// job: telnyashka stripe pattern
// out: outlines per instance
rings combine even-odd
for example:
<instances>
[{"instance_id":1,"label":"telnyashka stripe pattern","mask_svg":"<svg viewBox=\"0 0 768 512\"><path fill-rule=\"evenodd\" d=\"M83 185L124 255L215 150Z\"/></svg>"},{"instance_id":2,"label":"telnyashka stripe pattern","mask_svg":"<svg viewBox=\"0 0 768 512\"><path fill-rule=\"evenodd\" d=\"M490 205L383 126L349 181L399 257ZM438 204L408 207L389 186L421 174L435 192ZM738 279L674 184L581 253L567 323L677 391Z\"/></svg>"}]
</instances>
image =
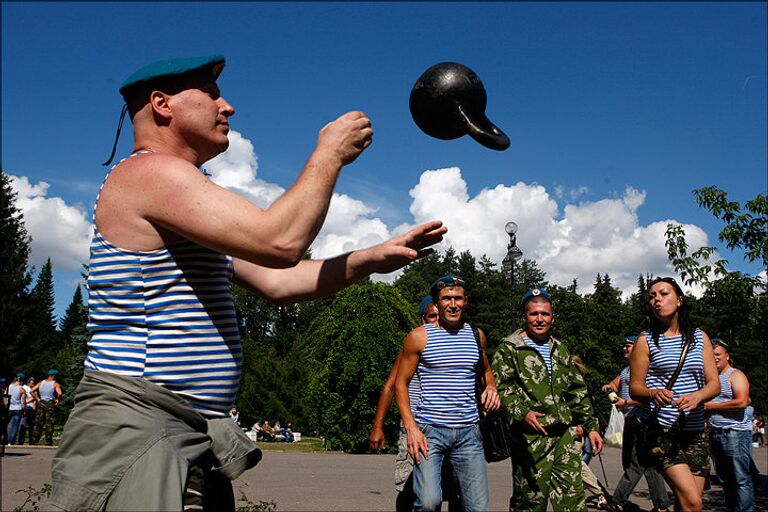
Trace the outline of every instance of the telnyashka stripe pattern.
<instances>
[{"instance_id":1,"label":"telnyashka stripe pattern","mask_svg":"<svg viewBox=\"0 0 768 512\"><path fill-rule=\"evenodd\" d=\"M683 345L682 336L665 337L662 333L659 337L658 348L650 333L645 333L650 352L650 363L646 378L646 386L650 389L661 389L665 387L679 362ZM705 382L703 356L703 337L701 329L696 329L694 333L694 341L690 348L679 376L672 389L675 399L679 396L695 392L702 388ZM683 413L682 429L688 431L704 431L704 407L702 405L689 413ZM680 413L676 407L669 406L659 408L658 421L661 426L670 426L675 423ZM641 417L647 417L651 410L647 406L643 411Z\"/></svg>"},{"instance_id":2,"label":"telnyashka stripe pattern","mask_svg":"<svg viewBox=\"0 0 768 512\"><path fill-rule=\"evenodd\" d=\"M152 251L133 251L122 249L106 241L95 226L90 250L89 297L89 350L85 363L86 368L131 377L142 377L179 395L203 415L209 417L224 417L233 405L240 381L242 350L230 285L233 272L232 259L187 240L181 240Z\"/></svg>"},{"instance_id":3,"label":"telnyashka stripe pattern","mask_svg":"<svg viewBox=\"0 0 768 512\"><path fill-rule=\"evenodd\" d=\"M552 379L552 364L550 348L550 344L549 339L543 343L537 343L524 335L522 337L524 342L530 347L534 349L541 356L545 363L546 367L548 371L548 375L550 383Z\"/></svg>"},{"instance_id":4,"label":"telnyashka stripe pattern","mask_svg":"<svg viewBox=\"0 0 768 512\"><path fill-rule=\"evenodd\" d=\"M426 323L427 343L421 355L417 370L421 392L421 399L414 416L417 423L445 426L457 428L476 424L479 420L475 394L475 371L479 358L479 350L471 327L466 322L461 330L450 331Z\"/></svg>"},{"instance_id":5,"label":"telnyashka stripe pattern","mask_svg":"<svg viewBox=\"0 0 768 512\"><path fill-rule=\"evenodd\" d=\"M629 388L631 375L629 366L625 366L620 373L620 395L623 400L628 401L631 399L629 392ZM634 413L636 408L632 406L625 406L622 412L625 416L629 416Z\"/></svg>"},{"instance_id":6,"label":"telnyashka stripe pattern","mask_svg":"<svg viewBox=\"0 0 768 512\"><path fill-rule=\"evenodd\" d=\"M753 430L751 419L746 413L746 408L739 411L721 411L716 413L712 413L709 418L709 423L711 427L737 430ZM719 375L719 379L721 388L720 394L711 401L713 402L721 402L733 400L734 394L730 382L730 378L732 374L736 369L732 367L727 371Z\"/></svg>"}]
</instances>

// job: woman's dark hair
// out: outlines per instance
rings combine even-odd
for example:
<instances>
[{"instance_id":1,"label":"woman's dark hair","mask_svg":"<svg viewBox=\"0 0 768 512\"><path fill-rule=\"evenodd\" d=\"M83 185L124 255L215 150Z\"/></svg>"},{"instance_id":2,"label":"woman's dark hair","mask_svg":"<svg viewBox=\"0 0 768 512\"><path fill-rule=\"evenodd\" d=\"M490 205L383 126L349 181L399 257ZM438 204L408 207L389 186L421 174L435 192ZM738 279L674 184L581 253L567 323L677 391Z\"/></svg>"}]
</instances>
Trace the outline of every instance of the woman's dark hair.
<instances>
[{"instance_id":1,"label":"woman's dark hair","mask_svg":"<svg viewBox=\"0 0 768 512\"><path fill-rule=\"evenodd\" d=\"M691 325L689 312L685 295L680 287L674 278L666 277L660 277L654 279L647 284L648 292L656 284L663 282L669 284L674 288L677 295L683 299L682 303L678 308L678 323L684 344L690 339L692 344L695 343L694 333L695 329ZM649 324L649 330L656 345L658 348L658 341L660 334L664 332L665 328L661 323L650 306L648 304L649 312L648 316Z\"/></svg>"}]
</instances>

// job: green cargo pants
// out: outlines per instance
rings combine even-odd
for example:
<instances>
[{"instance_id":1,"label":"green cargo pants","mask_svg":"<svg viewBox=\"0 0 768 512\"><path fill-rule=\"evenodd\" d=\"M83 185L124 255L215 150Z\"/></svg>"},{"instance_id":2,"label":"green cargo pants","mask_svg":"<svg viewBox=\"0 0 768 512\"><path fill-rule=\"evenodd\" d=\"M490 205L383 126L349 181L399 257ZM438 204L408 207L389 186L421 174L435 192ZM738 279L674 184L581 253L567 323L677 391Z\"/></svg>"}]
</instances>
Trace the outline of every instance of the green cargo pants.
<instances>
[{"instance_id":1,"label":"green cargo pants","mask_svg":"<svg viewBox=\"0 0 768 512\"><path fill-rule=\"evenodd\" d=\"M510 500L510 511L523 511L544 512L549 510L569 512L586 511L585 496L581 472L581 456L580 449L576 442L575 428L571 427L566 430L564 434L558 437L549 437L537 435L525 435L528 446L527 454L521 457L513 457L513 495ZM547 507L548 500L551 505Z\"/></svg>"}]
</instances>

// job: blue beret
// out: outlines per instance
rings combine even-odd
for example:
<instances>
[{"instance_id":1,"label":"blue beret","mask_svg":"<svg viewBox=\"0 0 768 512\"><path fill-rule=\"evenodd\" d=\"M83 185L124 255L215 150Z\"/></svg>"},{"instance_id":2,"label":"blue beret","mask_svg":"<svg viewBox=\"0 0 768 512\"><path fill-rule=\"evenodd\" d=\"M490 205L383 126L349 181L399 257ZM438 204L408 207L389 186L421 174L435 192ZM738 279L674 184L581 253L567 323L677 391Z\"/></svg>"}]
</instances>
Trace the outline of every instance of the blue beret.
<instances>
[{"instance_id":1,"label":"blue beret","mask_svg":"<svg viewBox=\"0 0 768 512\"><path fill-rule=\"evenodd\" d=\"M551 305L552 301L551 295L545 289L541 288L534 288L526 291L522 298L522 306L524 307L527 302L531 299L535 297L541 297L547 300Z\"/></svg>"},{"instance_id":2,"label":"blue beret","mask_svg":"<svg viewBox=\"0 0 768 512\"><path fill-rule=\"evenodd\" d=\"M635 344L637 340L637 336L627 336L625 340L624 344Z\"/></svg>"},{"instance_id":3,"label":"blue beret","mask_svg":"<svg viewBox=\"0 0 768 512\"><path fill-rule=\"evenodd\" d=\"M56 375L60 372L59 371L55 369L51 369L48 371L48 375Z\"/></svg>"},{"instance_id":4,"label":"blue beret","mask_svg":"<svg viewBox=\"0 0 768 512\"><path fill-rule=\"evenodd\" d=\"M433 299L431 295L426 295L422 300L420 304L418 312L419 316L419 317L423 317L427 308L429 304L433 303Z\"/></svg>"},{"instance_id":5,"label":"blue beret","mask_svg":"<svg viewBox=\"0 0 768 512\"><path fill-rule=\"evenodd\" d=\"M461 277L454 275L445 275L436 280L430 287L430 295L435 298L439 292L439 290L447 286L458 286L464 288L465 286L465 281Z\"/></svg>"},{"instance_id":6,"label":"blue beret","mask_svg":"<svg viewBox=\"0 0 768 512\"><path fill-rule=\"evenodd\" d=\"M188 73L194 72L209 73L212 79L216 80L225 66L225 58L221 54L207 57L197 57L169 59L156 62L143 67L132 74L124 81L119 90L120 94L124 96L133 88L159 79L182 75Z\"/></svg>"},{"instance_id":7,"label":"blue beret","mask_svg":"<svg viewBox=\"0 0 768 512\"><path fill-rule=\"evenodd\" d=\"M20 372L20 373L17 374L17 378L21 379L22 380L24 379L25 375L25 374Z\"/></svg>"}]
</instances>

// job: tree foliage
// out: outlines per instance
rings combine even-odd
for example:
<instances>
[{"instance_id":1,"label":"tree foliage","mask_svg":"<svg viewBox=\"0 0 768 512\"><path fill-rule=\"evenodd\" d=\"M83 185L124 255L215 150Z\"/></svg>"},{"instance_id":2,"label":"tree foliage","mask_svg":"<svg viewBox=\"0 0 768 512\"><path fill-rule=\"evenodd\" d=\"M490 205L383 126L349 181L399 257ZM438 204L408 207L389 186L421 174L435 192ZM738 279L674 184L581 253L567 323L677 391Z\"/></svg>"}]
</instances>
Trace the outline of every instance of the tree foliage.
<instances>
[{"instance_id":1,"label":"tree foliage","mask_svg":"<svg viewBox=\"0 0 768 512\"><path fill-rule=\"evenodd\" d=\"M313 413L312 422L324 435L332 448L355 452L367 450L368 437L380 392L406 336L419 322L411 304L404 300L396 290L384 284L366 281L355 285L337 294L331 304L316 317L310 326L307 350L314 369L308 389L308 400ZM394 441L394 425L390 419L387 429Z\"/></svg>"},{"instance_id":2,"label":"tree foliage","mask_svg":"<svg viewBox=\"0 0 768 512\"><path fill-rule=\"evenodd\" d=\"M625 363L621 349L625 337L645 330L648 321L647 284L654 276L638 273L636 292L624 298L607 273L596 274L590 294L581 293L576 279L568 286L551 285L535 260L523 259L510 268L501 268L485 256L448 249L441 255L439 251L409 265L392 285L364 281L328 298L290 306L277 306L235 284L233 292L243 347L243 373L236 404L244 427L256 420L292 422L296 430L325 437L330 448L364 452L381 388L408 332L418 323L417 308L433 281L444 274L459 274L466 280L468 300L464 318L487 333L490 352L522 322L521 297L528 288L546 287L553 296L556 317L552 333L585 362L589 370L585 377L600 418L604 421L610 408L599 387L614 377ZM79 283L61 320L54 317L53 268L49 259L38 272L28 265L30 241L7 174L0 172L0 225L1 246L0 331L4 350L0 365L4 377L18 371L40 376L50 367L59 368L63 392L61 421L73 405L74 390L82 375L87 349L87 310ZM767 354L768 310L765 281L728 270L726 260L711 261L715 248L705 246L690 253L682 226L670 225L666 243L670 260L687 284L704 284L703 296L687 298L693 322L711 335L729 341L735 364L750 377L752 403L759 412L768 412L768 379ZM697 203L727 224L718 237L731 248L743 248L748 260L766 262L766 197L762 194L742 205L728 200L725 192L709 187L694 191ZM394 404L386 418L384 430L389 446L396 446L399 418Z\"/></svg>"},{"instance_id":3,"label":"tree foliage","mask_svg":"<svg viewBox=\"0 0 768 512\"><path fill-rule=\"evenodd\" d=\"M11 187L10 178L4 171L0 170L0 337L2 337L5 355L0 360L0 370L3 375L8 375L29 358L20 338L32 274L28 266L30 238L25 228L23 215L16 205L16 195Z\"/></svg>"}]
</instances>

